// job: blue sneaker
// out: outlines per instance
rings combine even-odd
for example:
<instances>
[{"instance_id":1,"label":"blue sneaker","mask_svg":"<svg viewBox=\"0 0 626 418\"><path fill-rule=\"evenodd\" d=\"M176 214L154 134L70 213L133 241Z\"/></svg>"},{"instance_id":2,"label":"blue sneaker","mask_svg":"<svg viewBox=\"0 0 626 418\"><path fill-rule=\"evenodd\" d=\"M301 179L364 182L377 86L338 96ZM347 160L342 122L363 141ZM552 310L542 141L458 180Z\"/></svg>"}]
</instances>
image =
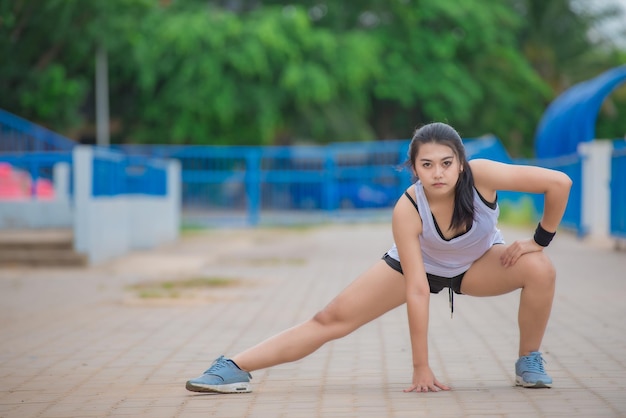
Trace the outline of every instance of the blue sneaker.
<instances>
[{"instance_id":1,"label":"blue sneaker","mask_svg":"<svg viewBox=\"0 0 626 418\"><path fill-rule=\"evenodd\" d=\"M550 388L552 384L552 379L545 371L543 365L545 361L542 357L540 352L532 352L527 356L521 356L517 361L515 365L516 375L516 385L525 387L526 388Z\"/></svg>"},{"instance_id":2,"label":"blue sneaker","mask_svg":"<svg viewBox=\"0 0 626 418\"><path fill-rule=\"evenodd\" d=\"M209 369L204 372L202 376L186 381L186 389L190 391L197 392L237 393L247 393L252 391L250 380L252 377L248 372L241 370L234 362L222 356L215 360Z\"/></svg>"}]
</instances>

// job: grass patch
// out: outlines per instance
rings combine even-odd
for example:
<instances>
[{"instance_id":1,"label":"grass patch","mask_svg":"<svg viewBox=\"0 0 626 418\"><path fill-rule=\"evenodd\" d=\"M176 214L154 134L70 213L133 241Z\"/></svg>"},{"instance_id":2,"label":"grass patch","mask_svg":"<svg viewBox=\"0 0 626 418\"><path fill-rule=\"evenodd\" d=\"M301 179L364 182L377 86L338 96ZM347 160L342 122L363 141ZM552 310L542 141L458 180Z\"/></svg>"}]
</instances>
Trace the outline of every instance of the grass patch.
<instances>
[{"instance_id":1,"label":"grass patch","mask_svg":"<svg viewBox=\"0 0 626 418\"><path fill-rule=\"evenodd\" d=\"M307 262L307 260L303 258L287 258L271 257L266 258L251 258L246 260L246 262L252 265L266 266L283 265L305 265Z\"/></svg>"},{"instance_id":2,"label":"grass patch","mask_svg":"<svg viewBox=\"0 0 626 418\"><path fill-rule=\"evenodd\" d=\"M499 220L501 223L513 226L528 227L534 226L536 224L538 217L535 211L533 202L531 197L524 196L515 202L509 200L499 203L500 209L500 215Z\"/></svg>"},{"instance_id":3,"label":"grass patch","mask_svg":"<svg viewBox=\"0 0 626 418\"><path fill-rule=\"evenodd\" d=\"M309 223L301 222L297 222L282 224L278 223L272 224L267 224L262 226L263 229L270 232L275 231L300 232L308 232L316 229L322 226L328 225L330 223L323 221L313 222Z\"/></svg>"},{"instance_id":4,"label":"grass patch","mask_svg":"<svg viewBox=\"0 0 626 418\"><path fill-rule=\"evenodd\" d=\"M167 298L173 299L191 296L199 292L217 288L222 288L234 286L239 284L241 280L222 277L195 277L182 280L171 280L159 282L145 282L129 286L129 290L133 291L138 297L144 299Z\"/></svg>"},{"instance_id":5,"label":"grass patch","mask_svg":"<svg viewBox=\"0 0 626 418\"><path fill-rule=\"evenodd\" d=\"M185 223L179 228L181 235L187 235L206 232L212 228L203 225L197 224L191 224Z\"/></svg>"}]
</instances>

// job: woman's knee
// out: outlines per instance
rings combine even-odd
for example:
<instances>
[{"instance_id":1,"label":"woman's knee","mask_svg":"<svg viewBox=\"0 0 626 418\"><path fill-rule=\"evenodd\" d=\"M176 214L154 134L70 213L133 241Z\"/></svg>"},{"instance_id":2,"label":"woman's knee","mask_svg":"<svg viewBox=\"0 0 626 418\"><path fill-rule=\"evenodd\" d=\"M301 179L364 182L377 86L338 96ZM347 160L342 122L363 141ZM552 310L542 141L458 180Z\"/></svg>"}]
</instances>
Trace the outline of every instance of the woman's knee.
<instances>
[{"instance_id":1,"label":"woman's knee","mask_svg":"<svg viewBox=\"0 0 626 418\"><path fill-rule=\"evenodd\" d=\"M348 334L353 330L346 318L333 306L328 306L315 314L311 320L316 323L319 327L322 327L327 335L329 340L340 338Z\"/></svg>"},{"instance_id":2,"label":"woman's knee","mask_svg":"<svg viewBox=\"0 0 626 418\"><path fill-rule=\"evenodd\" d=\"M525 279L545 286L554 286L556 278L556 270L552 262L546 254L542 250L541 252L527 253L524 258L525 258L524 263L525 267L523 272Z\"/></svg>"}]
</instances>

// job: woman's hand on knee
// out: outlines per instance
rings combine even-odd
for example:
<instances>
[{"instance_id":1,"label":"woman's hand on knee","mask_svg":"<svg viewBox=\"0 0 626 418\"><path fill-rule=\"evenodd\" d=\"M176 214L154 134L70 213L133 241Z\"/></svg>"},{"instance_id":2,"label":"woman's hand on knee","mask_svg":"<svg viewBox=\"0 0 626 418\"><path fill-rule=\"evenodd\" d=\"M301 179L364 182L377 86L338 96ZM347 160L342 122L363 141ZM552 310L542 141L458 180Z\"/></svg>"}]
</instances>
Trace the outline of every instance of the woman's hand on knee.
<instances>
[{"instance_id":1,"label":"woman's hand on knee","mask_svg":"<svg viewBox=\"0 0 626 418\"><path fill-rule=\"evenodd\" d=\"M541 246L534 241L534 239L528 239L524 240L520 240L516 241L507 248L502 254L500 258L501 263L505 267L510 267L514 265L519 259L523 255L529 253L542 251L544 247Z\"/></svg>"},{"instance_id":2,"label":"woman's hand on knee","mask_svg":"<svg viewBox=\"0 0 626 418\"><path fill-rule=\"evenodd\" d=\"M435 377L432 371L428 365L423 367L415 367L413 373L413 380L412 385L408 388L403 391L405 392L437 392L441 390L449 390L449 387L439 382Z\"/></svg>"}]
</instances>

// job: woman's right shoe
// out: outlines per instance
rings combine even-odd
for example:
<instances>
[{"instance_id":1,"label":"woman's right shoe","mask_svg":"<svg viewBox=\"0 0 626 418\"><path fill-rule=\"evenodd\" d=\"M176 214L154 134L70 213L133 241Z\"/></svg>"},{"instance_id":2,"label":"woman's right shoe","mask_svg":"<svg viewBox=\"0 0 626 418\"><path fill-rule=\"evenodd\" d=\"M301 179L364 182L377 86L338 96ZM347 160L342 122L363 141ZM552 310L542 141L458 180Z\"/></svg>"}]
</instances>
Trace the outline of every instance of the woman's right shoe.
<instances>
[{"instance_id":1,"label":"woman's right shoe","mask_svg":"<svg viewBox=\"0 0 626 418\"><path fill-rule=\"evenodd\" d=\"M188 380L186 384L186 389L195 392L237 393L247 393L253 391L249 380L253 377L248 372L241 370L233 361L221 356L214 361L210 368L205 371L202 375L196 378Z\"/></svg>"}]
</instances>

